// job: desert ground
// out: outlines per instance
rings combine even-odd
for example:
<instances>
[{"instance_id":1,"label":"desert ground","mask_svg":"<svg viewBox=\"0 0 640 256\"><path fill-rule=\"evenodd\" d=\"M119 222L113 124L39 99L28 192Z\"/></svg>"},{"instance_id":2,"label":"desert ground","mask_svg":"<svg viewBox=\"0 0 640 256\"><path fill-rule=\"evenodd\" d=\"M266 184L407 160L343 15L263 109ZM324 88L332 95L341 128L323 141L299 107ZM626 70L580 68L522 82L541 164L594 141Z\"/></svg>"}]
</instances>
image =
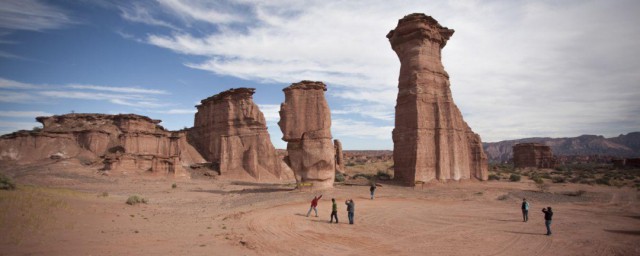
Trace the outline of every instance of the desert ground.
<instances>
[{"instance_id":1,"label":"desert ground","mask_svg":"<svg viewBox=\"0 0 640 256\"><path fill-rule=\"evenodd\" d=\"M370 200L368 186L337 184L334 189L323 191L296 190L290 183L264 183L229 181L218 178L196 177L189 179L177 179L136 175L102 175L72 161L59 161L35 165L7 168L1 171L19 184L16 190L0 190L0 255L318 255L640 255L640 207L637 189L581 184L552 184L548 192L540 192L530 179L518 182L498 181L479 182L473 181L430 184L414 188L381 181L374 200ZM549 206L554 208L553 235L547 237L541 208ZM355 224L349 226L344 201L352 197L356 203ZM319 216L305 217L311 200L316 194L324 194L318 206ZM338 201L340 224L329 224L332 197ZM520 208L521 198L527 198L531 205L530 220L523 223ZM129 205L125 203L132 194L148 199L146 204Z\"/></svg>"}]
</instances>

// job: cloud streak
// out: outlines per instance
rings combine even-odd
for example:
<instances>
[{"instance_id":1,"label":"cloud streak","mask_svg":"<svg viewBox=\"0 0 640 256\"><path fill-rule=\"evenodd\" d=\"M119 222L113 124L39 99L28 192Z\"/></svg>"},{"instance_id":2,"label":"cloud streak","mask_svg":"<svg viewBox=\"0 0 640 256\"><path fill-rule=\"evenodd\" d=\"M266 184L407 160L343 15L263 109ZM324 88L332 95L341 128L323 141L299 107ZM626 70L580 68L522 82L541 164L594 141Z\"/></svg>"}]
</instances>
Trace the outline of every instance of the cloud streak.
<instances>
[{"instance_id":1,"label":"cloud streak","mask_svg":"<svg viewBox=\"0 0 640 256\"><path fill-rule=\"evenodd\" d=\"M0 2L0 28L3 28L13 30L22 30L41 31L51 29L57 29L73 23L71 19L64 10L49 4L46 4L36 0L4 0Z\"/></svg>"}]
</instances>

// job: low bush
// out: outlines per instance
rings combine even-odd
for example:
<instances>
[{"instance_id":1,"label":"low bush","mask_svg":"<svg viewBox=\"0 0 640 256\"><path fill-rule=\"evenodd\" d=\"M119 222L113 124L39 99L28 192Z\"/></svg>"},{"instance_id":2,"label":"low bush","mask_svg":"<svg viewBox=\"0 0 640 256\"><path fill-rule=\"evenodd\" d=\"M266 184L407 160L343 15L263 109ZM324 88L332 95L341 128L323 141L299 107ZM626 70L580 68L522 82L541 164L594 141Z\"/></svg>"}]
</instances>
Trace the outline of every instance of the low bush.
<instances>
[{"instance_id":1,"label":"low bush","mask_svg":"<svg viewBox=\"0 0 640 256\"><path fill-rule=\"evenodd\" d=\"M172 189L173 189L177 188L177 184L175 183L172 184Z\"/></svg>"},{"instance_id":2,"label":"low bush","mask_svg":"<svg viewBox=\"0 0 640 256\"><path fill-rule=\"evenodd\" d=\"M147 203L147 201L146 199L141 197L137 195L132 195L127 199L126 203L130 205L134 205L140 203Z\"/></svg>"},{"instance_id":3,"label":"low bush","mask_svg":"<svg viewBox=\"0 0 640 256\"><path fill-rule=\"evenodd\" d=\"M0 174L0 189L5 190L15 190L16 188L16 184L8 177L2 174Z\"/></svg>"},{"instance_id":4,"label":"low bush","mask_svg":"<svg viewBox=\"0 0 640 256\"><path fill-rule=\"evenodd\" d=\"M508 199L508 195L504 194L506 195L502 195L497 198L497 200L502 200L500 201Z\"/></svg>"},{"instance_id":5,"label":"low bush","mask_svg":"<svg viewBox=\"0 0 640 256\"><path fill-rule=\"evenodd\" d=\"M595 180L596 184L607 185L607 186L611 186L610 179L607 177L602 177L604 178L600 178Z\"/></svg>"},{"instance_id":6,"label":"low bush","mask_svg":"<svg viewBox=\"0 0 640 256\"><path fill-rule=\"evenodd\" d=\"M109 196L108 192L103 192L99 194L98 193L98 197L108 197Z\"/></svg>"},{"instance_id":7,"label":"low bush","mask_svg":"<svg viewBox=\"0 0 640 256\"><path fill-rule=\"evenodd\" d=\"M563 193L568 196L573 196L577 197L581 196L585 193L587 192L583 190L579 190L574 192L569 192Z\"/></svg>"},{"instance_id":8,"label":"low bush","mask_svg":"<svg viewBox=\"0 0 640 256\"><path fill-rule=\"evenodd\" d=\"M376 175L377 177L378 178L382 180L389 180L391 179L391 175L387 172L382 170L379 170Z\"/></svg>"},{"instance_id":9,"label":"low bush","mask_svg":"<svg viewBox=\"0 0 640 256\"><path fill-rule=\"evenodd\" d=\"M552 177L552 182L555 183L564 183L566 182L566 178L562 176L556 176Z\"/></svg>"},{"instance_id":10,"label":"low bush","mask_svg":"<svg viewBox=\"0 0 640 256\"><path fill-rule=\"evenodd\" d=\"M517 182L521 180L521 176L517 174L511 174L509 180L512 182Z\"/></svg>"},{"instance_id":11,"label":"low bush","mask_svg":"<svg viewBox=\"0 0 640 256\"><path fill-rule=\"evenodd\" d=\"M373 175L369 174L358 173L356 174L351 178L353 179L357 179L359 177L363 177L367 179L371 179Z\"/></svg>"},{"instance_id":12,"label":"low bush","mask_svg":"<svg viewBox=\"0 0 640 256\"><path fill-rule=\"evenodd\" d=\"M340 173L336 173L335 176L335 182L344 182L345 178L344 174Z\"/></svg>"},{"instance_id":13,"label":"low bush","mask_svg":"<svg viewBox=\"0 0 640 256\"><path fill-rule=\"evenodd\" d=\"M490 174L488 177L489 180L500 180L500 176L499 176L495 174Z\"/></svg>"}]
</instances>

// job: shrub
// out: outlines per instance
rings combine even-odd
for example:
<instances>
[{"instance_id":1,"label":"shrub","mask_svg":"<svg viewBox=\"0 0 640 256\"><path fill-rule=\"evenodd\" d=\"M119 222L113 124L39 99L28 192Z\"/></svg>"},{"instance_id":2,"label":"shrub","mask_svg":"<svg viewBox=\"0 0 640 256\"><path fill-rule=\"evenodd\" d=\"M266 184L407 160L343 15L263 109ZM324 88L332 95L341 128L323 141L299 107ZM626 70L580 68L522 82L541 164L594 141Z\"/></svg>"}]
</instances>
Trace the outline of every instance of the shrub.
<instances>
[{"instance_id":1,"label":"shrub","mask_svg":"<svg viewBox=\"0 0 640 256\"><path fill-rule=\"evenodd\" d=\"M134 205L140 203L147 203L147 201L146 199L141 197L137 195L132 195L127 199L126 203L130 205Z\"/></svg>"},{"instance_id":2,"label":"shrub","mask_svg":"<svg viewBox=\"0 0 640 256\"><path fill-rule=\"evenodd\" d=\"M503 201L501 200L505 200L508 199L508 195L504 194L506 195L502 195L497 198L497 199Z\"/></svg>"},{"instance_id":3,"label":"shrub","mask_svg":"<svg viewBox=\"0 0 640 256\"><path fill-rule=\"evenodd\" d=\"M15 190L16 188L16 184L8 177L2 174L0 174L0 189L7 190Z\"/></svg>"},{"instance_id":4,"label":"shrub","mask_svg":"<svg viewBox=\"0 0 640 256\"><path fill-rule=\"evenodd\" d=\"M556 177L552 177L552 182L555 183L565 183L566 181L565 177L561 176L554 176Z\"/></svg>"},{"instance_id":5,"label":"shrub","mask_svg":"<svg viewBox=\"0 0 640 256\"><path fill-rule=\"evenodd\" d=\"M547 192L549 189L549 185L544 183L544 181L540 180L542 182L537 182L536 180L536 186L540 192Z\"/></svg>"},{"instance_id":6,"label":"shrub","mask_svg":"<svg viewBox=\"0 0 640 256\"><path fill-rule=\"evenodd\" d=\"M513 182L517 182L521 180L521 176L517 174L511 174L509 180Z\"/></svg>"},{"instance_id":7,"label":"shrub","mask_svg":"<svg viewBox=\"0 0 640 256\"><path fill-rule=\"evenodd\" d=\"M345 178L344 174L340 173L336 172L338 173L335 173L335 181L338 182L344 182Z\"/></svg>"},{"instance_id":8,"label":"shrub","mask_svg":"<svg viewBox=\"0 0 640 256\"><path fill-rule=\"evenodd\" d=\"M98 197L108 197L109 196L108 192L103 192L99 194L98 193Z\"/></svg>"},{"instance_id":9,"label":"shrub","mask_svg":"<svg viewBox=\"0 0 640 256\"><path fill-rule=\"evenodd\" d=\"M172 184L172 189L173 189L177 188L177 184L175 183Z\"/></svg>"},{"instance_id":10,"label":"shrub","mask_svg":"<svg viewBox=\"0 0 640 256\"><path fill-rule=\"evenodd\" d=\"M490 174L488 177L489 180L500 180L500 176L499 176L495 174Z\"/></svg>"},{"instance_id":11,"label":"shrub","mask_svg":"<svg viewBox=\"0 0 640 256\"><path fill-rule=\"evenodd\" d=\"M587 192L583 190L579 190L574 192L569 192L563 193L568 196L573 196L577 197L581 196L585 193Z\"/></svg>"},{"instance_id":12,"label":"shrub","mask_svg":"<svg viewBox=\"0 0 640 256\"><path fill-rule=\"evenodd\" d=\"M357 165L353 162L348 162L344 165L347 167L351 167Z\"/></svg>"},{"instance_id":13,"label":"shrub","mask_svg":"<svg viewBox=\"0 0 640 256\"><path fill-rule=\"evenodd\" d=\"M353 179L357 179L359 177L363 177L367 179L369 179L373 176L370 174L368 174L358 173L354 175L353 178Z\"/></svg>"},{"instance_id":14,"label":"shrub","mask_svg":"<svg viewBox=\"0 0 640 256\"><path fill-rule=\"evenodd\" d=\"M604 178L600 178L595 180L596 184L607 185L607 186L611 186L610 179L607 177L602 177Z\"/></svg>"},{"instance_id":15,"label":"shrub","mask_svg":"<svg viewBox=\"0 0 640 256\"><path fill-rule=\"evenodd\" d=\"M376 175L379 179L384 180L389 180L391 179L391 175L385 171L381 170L379 170Z\"/></svg>"}]
</instances>

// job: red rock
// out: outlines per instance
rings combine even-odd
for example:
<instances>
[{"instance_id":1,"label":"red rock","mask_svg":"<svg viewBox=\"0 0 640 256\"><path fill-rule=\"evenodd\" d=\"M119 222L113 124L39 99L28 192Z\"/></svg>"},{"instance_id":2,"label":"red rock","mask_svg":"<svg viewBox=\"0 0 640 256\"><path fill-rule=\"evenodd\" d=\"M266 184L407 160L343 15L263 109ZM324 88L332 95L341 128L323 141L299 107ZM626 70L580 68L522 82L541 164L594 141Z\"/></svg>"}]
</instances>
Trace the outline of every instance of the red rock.
<instances>
[{"instance_id":1,"label":"red rock","mask_svg":"<svg viewBox=\"0 0 640 256\"><path fill-rule=\"evenodd\" d=\"M344 154L343 153L342 146L340 140L336 139L334 140L335 154L335 158L336 172L344 174L345 170Z\"/></svg>"},{"instance_id":2,"label":"red rock","mask_svg":"<svg viewBox=\"0 0 640 256\"><path fill-rule=\"evenodd\" d=\"M514 167L519 168L531 167L536 168L551 168L555 167L555 163L556 161L554 157L550 146L545 145L536 143L520 143L513 146L513 155Z\"/></svg>"},{"instance_id":3,"label":"red rock","mask_svg":"<svg viewBox=\"0 0 640 256\"><path fill-rule=\"evenodd\" d=\"M480 137L474 133L463 119L461 113L453 101L450 89L449 77L441 62L441 50L455 31L442 26L432 17L421 14L410 14L399 20L397 27L388 33L387 37L401 62L396 110L395 128L393 132L395 173L395 178L412 185L417 181L478 179L487 180L487 160L482 148Z\"/></svg>"},{"instance_id":4,"label":"red rock","mask_svg":"<svg viewBox=\"0 0 640 256\"><path fill-rule=\"evenodd\" d=\"M330 130L331 124L331 115L324 93L326 86L322 82L302 81L283 89L285 96L285 102L281 104L279 126L283 133L283 140L287 142L288 157L285 159L293 171L298 182L313 183L313 189L321 189L333 186L335 175L335 151Z\"/></svg>"},{"instance_id":5,"label":"red rock","mask_svg":"<svg viewBox=\"0 0 640 256\"><path fill-rule=\"evenodd\" d=\"M207 160L219 166L220 174L226 178L235 179L247 179L264 181L271 180L285 180L292 179L292 172L277 155L270 139L264 116L252 99L255 89L251 88L238 88L228 90L203 100L197 107L198 111L195 115L194 126L189 132L190 140Z\"/></svg>"},{"instance_id":6,"label":"red rock","mask_svg":"<svg viewBox=\"0 0 640 256\"><path fill-rule=\"evenodd\" d=\"M186 134L182 132L174 132L168 131L158 124L160 120L153 120L148 117L130 114L111 115L99 114L68 114L46 117L39 117L35 119L43 124L43 128L39 131L23 131L3 136L0 140L0 159L15 161L19 164L29 163L39 161L55 155L55 159L78 158L86 162L104 162L103 170L116 171L122 173L135 172L139 173L148 172L155 174L182 177L189 177L184 167L204 160L186 141Z\"/></svg>"}]
</instances>

